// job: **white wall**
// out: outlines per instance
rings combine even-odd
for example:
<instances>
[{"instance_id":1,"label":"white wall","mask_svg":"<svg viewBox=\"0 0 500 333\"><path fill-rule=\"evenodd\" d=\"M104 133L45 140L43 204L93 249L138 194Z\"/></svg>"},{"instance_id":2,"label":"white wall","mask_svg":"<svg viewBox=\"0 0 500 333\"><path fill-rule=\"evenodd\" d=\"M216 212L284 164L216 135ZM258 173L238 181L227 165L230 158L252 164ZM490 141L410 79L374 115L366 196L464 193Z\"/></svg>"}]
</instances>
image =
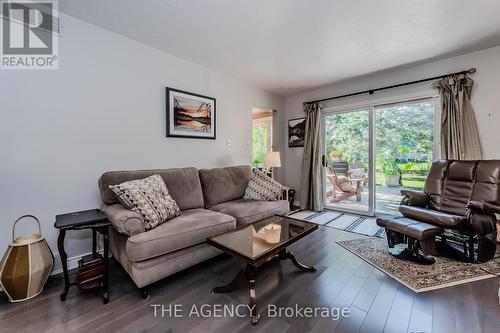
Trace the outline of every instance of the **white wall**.
<instances>
[{"instance_id":1,"label":"white wall","mask_svg":"<svg viewBox=\"0 0 500 333\"><path fill-rule=\"evenodd\" d=\"M498 142L500 123L500 47L496 47L464 55L443 60L378 74L342 82L332 85L285 97L285 123L289 119L303 116L302 105L304 101L340 95L357 91L361 91L404 82L411 81L476 67L478 72L471 76L475 82L472 99L486 158L500 158L500 146ZM324 107L340 107L351 104L368 102L372 100L397 98L401 96L432 92L432 81L419 84L378 92L373 95L366 95L338 100L323 104ZM285 184L297 190L296 199L300 198L301 167L303 148L290 148L286 145L284 152ZM284 133L285 141L288 134Z\"/></svg>"},{"instance_id":2,"label":"white wall","mask_svg":"<svg viewBox=\"0 0 500 333\"><path fill-rule=\"evenodd\" d=\"M59 56L59 70L0 71L0 157L0 252L6 248L11 239L11 226L18 216L28 213L35 214L42 222L43 232L55 254L57 233L53 226L56 214L99 207L100 201L97 185L99 175L109 170L180 167L188 166L209 167L249 164L251 160L251 147L252 107L276 109L281 115L280 124L284 124L283 99L207 68L172 56L116 34L62 14L63 25ZM217 140L165 138L165 85L214 97L217 101ZM87 232L69 232L66 243L70 258L91 250ZM27 221L21 232L30 230ZM229 138L232 142L229 148L226 143Z\"/></svg>"}]
</instances>

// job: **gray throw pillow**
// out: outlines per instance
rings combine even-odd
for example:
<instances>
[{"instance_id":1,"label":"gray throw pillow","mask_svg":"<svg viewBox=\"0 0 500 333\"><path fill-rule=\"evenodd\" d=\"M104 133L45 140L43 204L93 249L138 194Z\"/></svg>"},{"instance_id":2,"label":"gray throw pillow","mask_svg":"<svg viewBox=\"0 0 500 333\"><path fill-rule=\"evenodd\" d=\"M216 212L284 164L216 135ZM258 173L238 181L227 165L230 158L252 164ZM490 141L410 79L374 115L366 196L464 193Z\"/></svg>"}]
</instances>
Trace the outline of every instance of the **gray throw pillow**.
<instances>
[{"instance_id":1,"label":"gray throw pillow","mask_svg":"<svg viewBox=\"0 0 500 333\"><path fill-rule=\"evenodd\" d=\"M177 204L170 194L161 176L154 175L143 179L129 181L116 185L108 186L114 193L121 204L135 212L141 214L144 218L144 224L145 230L150 230L167 221L175 217L180 215L180 210Z\"/></svg>"},{"instance_id":2,"label":"gray throw pillow","mask_svg":"<svg viewBox=\"0 0 500 333\"><path fill-rule=\"evenodd\" d=\"M245 193L243 199L247 199L265 201L274 201L278 200L283 191L283 186L268 176L263 172L258 169L255 169L251 178L245 190Z\"/></svg>"}]
</instances>

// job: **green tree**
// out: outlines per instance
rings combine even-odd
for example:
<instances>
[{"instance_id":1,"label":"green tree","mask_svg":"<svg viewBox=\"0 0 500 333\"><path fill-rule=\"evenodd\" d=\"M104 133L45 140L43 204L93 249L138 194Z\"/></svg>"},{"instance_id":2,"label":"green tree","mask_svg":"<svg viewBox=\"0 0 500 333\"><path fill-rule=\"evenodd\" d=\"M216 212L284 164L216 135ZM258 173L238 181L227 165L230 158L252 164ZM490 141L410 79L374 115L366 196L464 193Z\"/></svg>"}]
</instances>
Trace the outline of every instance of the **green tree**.
<instances>
[{"instance_id":1,"label":"green tree","mask_svg":"<svg viewBox=\"0 0 500 333\"><path fill-rule=\"evenodd\" d=\"M265 155L267 151L267 128L266 124L261 126L253 126L253 131L252 158L253 164L257 166L262 164L264 161Z\"/></svg>"},{"instance_id":2,"label":"green tree","mask_svg":"<svg viewBox=\"0 0 500 333\"><path fill-rule=\"evenodd\" d=\"M382 108L377 110L376 121L377 168L379 171L388 160L400 160L401 162L416 161L429 161L432 159L433 147L434 109L432 103L416 103L400 106L391 106Z\"/></svg>"},{"instance_id":3,"label":"green tree","mask_svg":"<svg viewBox=\"0 0 500 333\"><path fill-rule=\"evenodd\" d=\"M432 160L434 118L433 120L434 109L432 104L428 102L402 105L390 106L377 109L376 114L375 130L377 170L382 171L384 165L389 161L404 163L411 161L428 161ZM330 115L326 117L325 129L327 154L332 151L342 151L344 160L349 163L360 162L368 167L369 137L369 109L355 112L341 113ZM330 166L332 159L328 159ZM428 170L419 170L424 173ZM419 164L414 164L415 168Z\"/></svg>"},{"instance_id":4,"label":"green tree","mask_svg":"<svg viewBox=\"0 0 500 333\"><path fill-rule=\"evenodd\" d=\"M343 153L343 159L349 163L358 162L368 165L369 127L369 113L366 109L362 111L336 114L326 117L326 124L325 131L326 137L327 153L334 151L339 151Z\"/></svg>"}]
</instances>

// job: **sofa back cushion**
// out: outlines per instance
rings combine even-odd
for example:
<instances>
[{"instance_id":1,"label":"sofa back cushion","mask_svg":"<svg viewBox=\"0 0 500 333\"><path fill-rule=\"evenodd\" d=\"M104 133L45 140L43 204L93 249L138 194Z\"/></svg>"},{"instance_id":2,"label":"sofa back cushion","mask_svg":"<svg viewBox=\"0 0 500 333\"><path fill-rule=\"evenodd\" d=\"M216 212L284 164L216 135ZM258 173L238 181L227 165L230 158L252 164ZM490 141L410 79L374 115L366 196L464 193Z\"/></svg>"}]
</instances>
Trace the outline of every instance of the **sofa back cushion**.
<instances>
[{"instance_id":1,"label":"sofa back cushion","mask_svg":"<svg viewBox=\"0 0 500 333\"><path fill-rule=\"evenodd\" d=\"M246 187L252 176L252 172L250 166L246 165L236 166L223 168L205 169L200 169L199 174L205 202L205 207L208 208L221 203L242 198L245 192Z\"/></svg>"},{"instance_id":2,"label":"sofa back cushion","mask_svg":"<svg viewBox=\"0 0 500 333\"><path fill-rule=\"evenodd\" d=\"M117 185L127 181L145 178L155 174L160 175L164 181L168 189L170 194L181 210L193 209L198 208L203 208L204 204L203 195L197 168L178 168L176 169L138 170L132 171L112 171L104 173L99 179L98 183L102 200L108 205L119 202L113 192L109 189L109 185Z\"/></svg>"},{"instance_id":3,"label":"sofa back cushion","mask_svg":"<svg viewBox=\"0 0 500 333\"><path fill-rule=\"evenodd\" d=\"M500 204L500 160L467 161L445 160L441 160L433 163L425 185L424 191L429 195L430 199L429 208L453 214L461 215L465 215L467 203L471 200L477 200L492 203Z\"/></svg>"}]
</instances>

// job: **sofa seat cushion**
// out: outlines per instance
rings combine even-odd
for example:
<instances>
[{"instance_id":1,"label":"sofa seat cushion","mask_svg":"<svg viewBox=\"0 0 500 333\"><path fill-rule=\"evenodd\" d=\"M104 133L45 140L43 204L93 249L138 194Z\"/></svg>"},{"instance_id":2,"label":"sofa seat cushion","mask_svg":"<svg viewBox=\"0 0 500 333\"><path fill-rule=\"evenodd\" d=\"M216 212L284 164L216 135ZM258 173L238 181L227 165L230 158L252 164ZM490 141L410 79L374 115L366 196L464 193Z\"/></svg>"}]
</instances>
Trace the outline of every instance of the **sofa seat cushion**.
<instances>
[{"instance_id":1,"label":"sofa seat cushion","mask_svg":"<svg viewBox=\"0 0 500 333\"><path fill-rule=\"evenodd\" d=\"M126 246L126 252L129 259L134 262L148 259L172 252L205 242L207 238L236 228L236 221L234 217L221 213L200 208L190 210L182 211L181 215L159 226L152 230L138 234L128 238Z\"/></svg>"},{"instance_id":2,"label":"sofa seat cushion","mask_svg":"<svg viewBox=\"0 0 500 333\"><path fill-rule=\"evenodd\" d=\"M401 205L399 209L403 216L420 221L447 228L455 228L459 227L464 220L463 216L451 214L443 212L420 207L410 206Z\"/></svg>"},{"instance_id":3,"label":"sofa seat cushion","mask_svg":"<svg viewBox=\"0 0 500 333\"><path fill-rule=\"evenodd\" d=\"M236 218L237 226L249 224L274 215L283 215L289 213L289 204L287 200L269 201L259 201L243 199L236 200L227 202L211 207L212 210L233 216Z\"/></svg>"}]
</instances>

